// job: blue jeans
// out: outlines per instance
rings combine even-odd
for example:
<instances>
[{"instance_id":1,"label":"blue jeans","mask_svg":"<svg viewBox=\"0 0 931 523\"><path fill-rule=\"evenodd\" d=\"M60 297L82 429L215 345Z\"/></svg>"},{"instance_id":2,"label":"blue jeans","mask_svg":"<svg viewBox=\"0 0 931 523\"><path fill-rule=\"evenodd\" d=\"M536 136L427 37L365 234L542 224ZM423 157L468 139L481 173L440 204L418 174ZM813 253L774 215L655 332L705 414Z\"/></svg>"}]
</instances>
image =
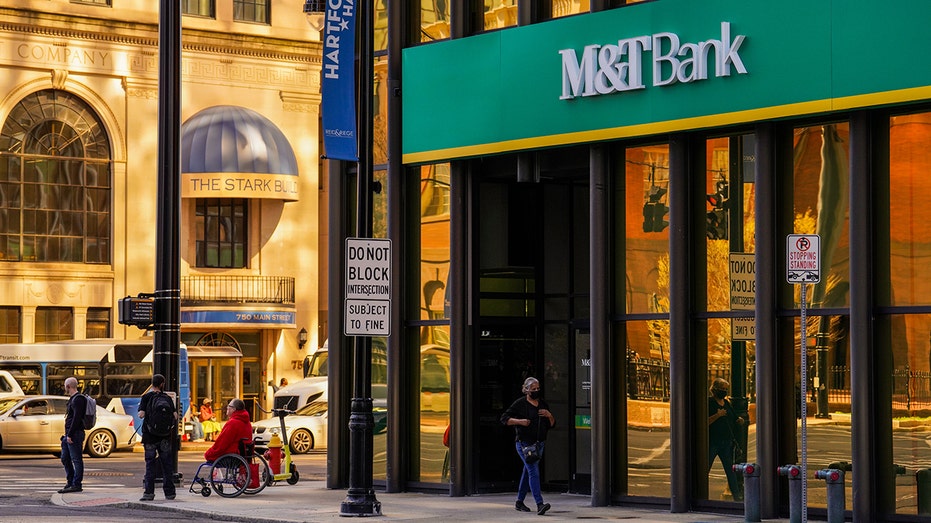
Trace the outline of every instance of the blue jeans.
<instances>
[{"instance_id":1,"label":"blue jeans","mask_svg":"<svg viewBox=\"0 0 931 523\"><path fill-rule=\"evenodd\" d=\"M526 496L528 492L532 493L533 498L538 505L544 502L541 491L539 466L543 456L544 446L544 442L538 442L538 451L541 459L531 464L525 462L520 441L516 441L515 446L519 456L524 465L519 485L517 500L522 502Z\"/></svg>"},{"instance_id":2,"label":"blue jeans","mask_svg":"<svg viewBox=\"0 0 931 523\"><path fill-rule=\"evenodd\" d=\"M84 442L83 437L76 440L72 438L72 443L67 443L67 438L63 436L61 439L61 461L65 469L67 485L75 487L82 487L83 476L84 468L82 451Z\"/></svg>"},{"instance_id":3,"label":"blue jeans","mask_svg":"<svg viewBox=\"0 0 931 523\"><path fill-rule=\"evenodd\" d=\"M197 440L204 439L203 427L200 421L196 418L192 418L191 423L192 421L192 435L191 440Z\"/></svg>"},{"instance_id":4,"label":"blue jeans","mask_svg":"<svg viewBox=\"0 0 931 523\"><path fill-rule=\"evenodd\" d=\"M735 501L743 501L743 486L736 473L732 468L733 463L734 445L732 440L725 440L725 441L711 442L709 447L708 470L710 472L715 457L719 458L725 473L729 488Z\"/></svg>"},{"instance_id":5,"label":"blue jeans","mask_svg":"<svg viewBox=\"0 0 931 523\"><path fill-rule=\"evenodd\" d=\"M162 473L163 490L166 497L175 495L174 472L174 464L173 453L171 447L171 441L167 438L156 443L144 443L145 469L145 473L143 482L145 494L154 494L156 471L156 467L159 467Z\"/></svg>"}]
</instances>

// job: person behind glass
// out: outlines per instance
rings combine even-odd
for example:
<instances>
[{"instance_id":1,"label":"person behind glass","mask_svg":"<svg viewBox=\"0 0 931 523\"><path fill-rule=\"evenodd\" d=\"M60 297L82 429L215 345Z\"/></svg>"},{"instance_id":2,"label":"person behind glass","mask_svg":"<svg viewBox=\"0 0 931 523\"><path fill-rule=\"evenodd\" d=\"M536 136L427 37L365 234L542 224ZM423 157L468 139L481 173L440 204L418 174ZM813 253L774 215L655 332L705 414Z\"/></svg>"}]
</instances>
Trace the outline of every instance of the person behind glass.
<instances>
[{"instance_id":1,"label":"person behind glass","mask_svg":"<svg viewBox=\"0 0 931 523\"><path fill-rule=\"evenodd\" d=\"M191 440L194 442L200 442L204 441L204 430L199 418L200 415L199 408L195 406L196 401L190 403L185 420L191 422L192 428Z\"/></svg>"},{"instance_id":2,"label":"person behind glass","mask_svg":"<svg viewBox=\"0 0 931 523\"><path fill-rule=\"evenodd\" d=\"M554 426L555 419L546 402L541 399L540 383L535 377L528 377L524 382L522 388L523 396L514 401L501 416L501 421L504 425L516 427L515 446L517 453L524 465L519 485L515 509L519 511L530 512L530 508L525 505L524 500L528 492L531 492L536 503L538 515L544 515L550 508L550 504L544 502L541 491L540 482L539 460L532 463L527 463L521 446L537 443L540 460L543 456L544 444L548 430Z\"/></svg>"},{"instance_id":3,"label":"person behind glass","mask_svg":"<svg viewBox=\"0 0 931 523\"><path fill-rule=\"evenodd\" d=\"M212 401L210 397L205 397L200 408L200 412L199 416L205 436L205 441L212 441L214 437L214 434L220 430L220 425L216 420L215 414L212 407Z\"/></svg>"},{"instance_id":4,"label":"person behind glass","mask_svg":"<svg viewBox=\"0 0 931 523\"><path fill-rule=\"evenodd\" d=\"M226 454L239 453L239 444L242 439L252 441L252 428L249 414L242 399L234 398L227 404L227 420L212 446L204 453L205 461L212 462Z\"/></svg>"},{"instance_id":5,"label":"person behind glass","mask_svg":"<svg viewBox=\"0 0 931 523\"><path fill-rule=\"evenodd\" d=\"M737 415L731 403L727 398L730 383L721 378L717 378L713 381L710 391L711 395L708 400L709 453L708 458L708 472L710 472L715 456L719 458L724 469L729 488L735 501L743 501L743 490L736 473L732 469L736 438L735 437L735 430L737 426L741 426L746 422L743 418Z\"/></svg>"},{"instance_id":6,"label":"person behind glass","mask_svg":"<svg viewBox=\"0 0 931 523\"><path fill-rule=\"evenodd\" d=\"M150 433L144 419L156 395L162 394L166 381L165 377L160 374L153 374L150 390L141 397L138 415L143 420L142 429L142 441L144 449L145 473L143 481L144 492L139 501L150 501L154 499L156 467L160 467L164 494L166 499L173 500L176 496L175 484L173 479L174 473L174 458L172 436L177 430L173 431L167 436L158 436ZM175 410L174 415L175 424L178 419L178 414Z\"/></svg>"},{"instance_id":7,"label":"person behind glass","mask_svg":"<svg viewBox=\"0 0 931 523\"><path fill-rule=\"evenodd\" d=\"M83 476L83 450L85 434L84 423L84 417L87 406L86 399L83 394L78 394L77 387L78 383L75 377L70 377L64 380L64 392L70 397L68 401L65 422L65 433L61 438L61 461L66 471L66 486L57 491L60 493L81 492Z\"/></svg>"}]
</instances>

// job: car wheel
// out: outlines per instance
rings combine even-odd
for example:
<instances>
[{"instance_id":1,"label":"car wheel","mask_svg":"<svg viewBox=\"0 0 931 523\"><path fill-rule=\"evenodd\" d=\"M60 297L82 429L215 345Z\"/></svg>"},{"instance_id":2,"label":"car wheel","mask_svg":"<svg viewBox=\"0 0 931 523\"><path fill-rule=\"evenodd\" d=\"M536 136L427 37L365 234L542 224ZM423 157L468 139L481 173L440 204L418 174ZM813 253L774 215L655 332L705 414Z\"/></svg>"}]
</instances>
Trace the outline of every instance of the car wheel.
<instances>
[{"instance_id":1,"label":"car wheel","mask_svg":"<svg viewBox=\"0 0 931 523\"><path fill-rule=\"evenodd\" d=\"M97 430L90 434L86 447L88 454L95 458L103 458L109 456L113 451L115 447L115 436L107 430Z\"/></svg>"},{"instance_id":2,"label":"car wheel","mask_svg":"<svg viewBox=\"0 0 931 523\"><path fill-rule=\"evenodd\" d=\"M307 429L299 429L293 433L290 439L290 443L291 453L300 454L308 453L313 447L313 435Z\"/></svg>"}]
</instances>

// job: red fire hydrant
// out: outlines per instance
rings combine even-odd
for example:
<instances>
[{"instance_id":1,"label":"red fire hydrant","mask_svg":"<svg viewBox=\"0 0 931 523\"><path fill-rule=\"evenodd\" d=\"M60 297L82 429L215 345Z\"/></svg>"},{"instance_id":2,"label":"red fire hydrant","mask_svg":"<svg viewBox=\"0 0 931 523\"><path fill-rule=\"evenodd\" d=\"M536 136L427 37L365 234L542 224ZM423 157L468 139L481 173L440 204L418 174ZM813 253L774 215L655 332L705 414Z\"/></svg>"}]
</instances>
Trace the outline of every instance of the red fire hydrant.
<instances>
[{"instance_id":1,"label":"red fire hydrant","mask_svg":"<svg viewBox=\"0 0 931 523\"><path fill-rule=\"evenodd\" d=\"M264 455L272 471L273 475L278 475L280 472L282 453L282 441L276 432L271 437L268 444L268 449Z\"/></svg>"}]
</instances>

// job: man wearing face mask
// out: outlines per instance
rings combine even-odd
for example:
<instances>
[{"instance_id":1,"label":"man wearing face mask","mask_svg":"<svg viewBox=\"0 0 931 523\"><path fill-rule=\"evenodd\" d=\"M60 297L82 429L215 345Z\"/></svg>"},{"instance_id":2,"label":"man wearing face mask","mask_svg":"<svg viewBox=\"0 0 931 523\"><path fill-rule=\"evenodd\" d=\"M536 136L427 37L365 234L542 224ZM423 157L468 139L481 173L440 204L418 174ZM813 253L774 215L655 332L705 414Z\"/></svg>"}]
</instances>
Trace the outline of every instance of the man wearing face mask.
<instances>
[{"instance_id":1,"label":"man wearing face mask","mask_svg":"<svg viewBox=\"0 0 931 523\"><path fill-rule=\"evenodd\" d=\"M709 450L708 465L708 472L710 472L715 457L719 458L723 467L734 501L743 501L743 486L738 480L737 474L732 469L736 438L736 427L744 424L745 420L736 414L731 402L727 398L730 384L725 380L717 377L713 382L710 390L711 394L708 401Z\"/></svg>"},{"instance_id":2,"label":"man wearing face mask","mask_svg":"<svg viewBox=\"0 0 931 523\"><path fill-rule=\"evenodd\" d=\"M524 465L520 481L515 507L516 511L531 512L524 502L526 495L530 492L535 500L538 515L543 515L551 508L550 504L544 502L541 491L539 461L542 457L547 431L555 425L555 419L545 401L541 399L540 383L535 377L527 377L522 386L523 396L517 399L502 415L500 420L503 425L515 427L515 448ZM523 446L536 445L539 457L535 460L528 460L523 451Z\"/></svg>"}]
</instances>

